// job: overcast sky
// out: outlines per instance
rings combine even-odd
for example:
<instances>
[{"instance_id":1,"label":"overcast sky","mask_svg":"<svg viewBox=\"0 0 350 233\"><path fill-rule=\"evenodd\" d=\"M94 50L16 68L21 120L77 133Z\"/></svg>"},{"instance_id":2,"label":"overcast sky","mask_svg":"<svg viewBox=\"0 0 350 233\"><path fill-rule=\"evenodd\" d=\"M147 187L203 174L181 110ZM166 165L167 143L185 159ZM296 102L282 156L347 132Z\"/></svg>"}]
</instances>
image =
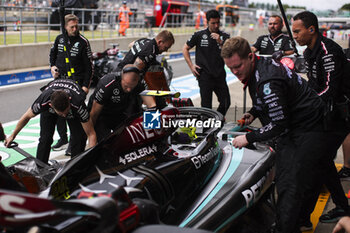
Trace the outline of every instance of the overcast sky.
<instances>
[{"instance_id":1,"label":"overcast sky","mask_svg":"<svg viewBox=\"0 0 350 233\"><path fill-rule=\"evenodd\" d=\"M318 10L326 10L330 9L333 10L337 10L342 6L347 3L350 3L350 1L348 0L281 0L282 4L285 4L299 6L304 6L309 10L313 10L311 9ZM268 3L276 5L277 3L278 5L277 0L249 0L249 3L253 2L258 3Z\"/></svg>"}]
</instances>

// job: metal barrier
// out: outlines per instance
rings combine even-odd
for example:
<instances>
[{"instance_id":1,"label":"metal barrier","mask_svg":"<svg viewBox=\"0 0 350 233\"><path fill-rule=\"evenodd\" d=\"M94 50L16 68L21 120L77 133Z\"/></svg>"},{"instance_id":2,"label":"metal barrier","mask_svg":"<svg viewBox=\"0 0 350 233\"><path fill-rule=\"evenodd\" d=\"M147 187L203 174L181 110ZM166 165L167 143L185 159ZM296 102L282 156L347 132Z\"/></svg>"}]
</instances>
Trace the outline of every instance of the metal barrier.
<instances>
[{"instance_id":1,"label":"metal barrier","mask_svg":"<svg viewBox=\"0 0 350 233\"><path fill-rule=\"evenodd\" d=\"M30 33L31 37L34 33L34 39L32 42L37 43L39 34L41 38L41 42L52 42L58 34L60 29L59 13L58 8L20 7L0 6L0 32L0 44L7 45L9 38L18 37L19 39L18 43L20 44L24 43L23 38ZM66 8L65 11L77 15L80 19L79 23L80 31L90 39L99 38L109 38L119 36L116 29L117 25L117 19L119 12L114 10L87 9L75 8ZM130 18L130 27L127 31L127 34L132 36L147 35L150 33L150 27L146 28L144 19L145 17L144 12L137 12L136 16ZM47 36L47 40L42 39L43 36Z\"/></svg>"},{"instance_id":2,"label":"metal barrier","mask_svg":"<svg viewBox=\"0 0 350 233\"><path fill-rule=\"evenodd\" d=\"M54 41L60 30L59 12L58 8L48 7L32 7L10 6L0 6L0 45L15 44L21 44L31 42L35 43L42 42L50 42ZM119 37L117 27L118 27L117 18L119 14L118 10L70 8L66 8L66 12L72 13L78 16L80 20L79 24L81 29L80 30L88 39L103 38L112 38ZM175 13L166 13L161 24L158 28L152 28L144 12L138 11L130 16L130 26L126 33L129 36L147 36L152 37L159 31L165 28L169 29L174 33L193 33L195 30L195 15L192 13L181 14ZM251 23L255 23L255 15L254 10L240 11L240 18L239 25L247 25ZM222 21L225 30L232 33L234 30L232 22L227 19Z\"/></svg>"},{"instance_id":3,"label":"metal barrier","mask_svg":"<svg viewBox=\"0 0 350 233\"><path fill-rule=\"evenodd\" d=\"M159 30L161 30L165 28L180 28L180 30L184 33L193 33L195 29L194 30L196 18L195 20L196 16L191 13L184 14L174 13L166 13L162 20L158 29ZM240 18L238 24L240 26L246 26L250 24L255 24L256 22L255 16L252 11L242 11L240 15ZM236 35L235 31L236 27L236 22L233 22L232 17L226 17L225 20L221 19L222 27L224 30L232 35Z\"/></svg>"}]
</instances>

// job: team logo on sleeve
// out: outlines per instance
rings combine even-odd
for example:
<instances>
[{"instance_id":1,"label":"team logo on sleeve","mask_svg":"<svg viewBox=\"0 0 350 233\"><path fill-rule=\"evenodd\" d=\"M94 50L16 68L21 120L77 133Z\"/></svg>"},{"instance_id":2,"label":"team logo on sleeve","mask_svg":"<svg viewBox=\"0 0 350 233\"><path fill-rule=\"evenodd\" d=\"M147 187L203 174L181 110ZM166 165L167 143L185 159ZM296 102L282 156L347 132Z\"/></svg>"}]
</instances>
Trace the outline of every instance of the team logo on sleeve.
<instances>
[{"instance_id":1,"label":"team logo on sleeve","mask_svg":"<svg viewBox=\"0 0 350 233\"><path fill-rule=\"evenodd\" d=\"M157 111L145 111L143 117L143 123L144 129L160 129L161 127L161 114L158 109Z\"/></svg>"},{"instance_id":2,"label":"team logo on sleeve","mask_svg":"<svg viewBox=\"0 0 350 233\"><path fill-rule=\"evenodd\" d=\"M120 91L118 88L115 88L113 91L114 96L115 95L119 95Z\"/></svg>"},{"instance_id":3,"label":"team logo on sleeve","mask_svg":"<svg viewBox=\"0 0 350 233\"><path fill-rule=\"evenodd\" d=\"M263 92L266 96L267 95L271 94L270 83L266 83L267 84L264 84Z\"/></svg>"}]
</instances>

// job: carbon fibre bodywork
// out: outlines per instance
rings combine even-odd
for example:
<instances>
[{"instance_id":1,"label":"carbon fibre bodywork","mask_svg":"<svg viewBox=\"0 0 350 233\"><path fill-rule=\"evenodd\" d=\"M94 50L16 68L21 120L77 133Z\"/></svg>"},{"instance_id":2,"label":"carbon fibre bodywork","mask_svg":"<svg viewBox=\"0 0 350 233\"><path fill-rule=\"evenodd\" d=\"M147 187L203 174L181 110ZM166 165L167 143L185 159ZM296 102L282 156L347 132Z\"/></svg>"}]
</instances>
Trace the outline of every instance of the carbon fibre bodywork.
<instances>
[{"instance_id":1,"label":"carbon fibre bodywork","mask_svg":"<svg viewBox=\"0 0 350 233\"><path fill-rule=\"evenodd\" d=\"M177 225L184 227L205 229L222 233L239 222L239 218L259 202L266 193L271 193L274 174L274 152L270 147L263 144L257 144L251 149L246 148L239 150L232 147L230 143L222 139L242 133L232 131L236 124L227 124L223 127L223 116L215 111L209 109L189 107L181 108L165 108L161 113L167 128L145 130L143 126L143 116L137 117L132 121L120 126L118 130L94 148L67 163L52 181L46 193L57 199L74 199L90 193L108 194L123 186L131 200L150 200L158 206L160 221L166 224ZM197 127L196 132L197 138L190 142L180 143L172 138L178 128L175 122L182 119L193 119L207 121L210 127Z\"/></svg>"},{"instance_id":2,"label":"carbon fibre bodywork","mask_svg":"<svg viewBox=\"0 0 350 233\"><path fill-rule=\"evenodd\" d=\"M2 226L15 227L15 231L35 225L45 232L130 232L143 225L162 223L165 232L168 225L175 225L181 228L194 230L189 232L200 232L204 230L215 232L264 233L269 231L274 220L274 151L266 144L255 144L241 150L235 149L230 143L234 136L245 133L234 123L225 123L222 114L210 109L190 107L167 107L153 113L152 120L158 118L162 127L147 127L147 113L132 118L120 124L115 131L95 146L64 164L50 182L45 190L37 196L23 193L0 190L0 222ZM44 165L38 170L43 174L53 168ZM195 130L195 134L182 133L188 129Z\"/></svg>"}]
</instances>

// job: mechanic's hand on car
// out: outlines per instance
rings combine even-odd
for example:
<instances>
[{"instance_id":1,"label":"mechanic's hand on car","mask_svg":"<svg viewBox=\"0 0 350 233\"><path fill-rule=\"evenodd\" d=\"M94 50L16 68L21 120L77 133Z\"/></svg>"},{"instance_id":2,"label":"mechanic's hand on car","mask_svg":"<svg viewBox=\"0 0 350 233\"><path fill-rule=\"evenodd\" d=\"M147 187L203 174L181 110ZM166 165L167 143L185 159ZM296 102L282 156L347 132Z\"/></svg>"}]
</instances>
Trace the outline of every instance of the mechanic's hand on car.
<instances>
[{"instance_id":1,"label":"mechanic's hand on car","mask_svg":"<svg viewBox=\"0 0 350 233\"><path fill-rule=\"evenodd\" d=\"M58 70L57 66L52 66L51 69L51 73L53 77L54 79L55 77L55 79L59 77L59 68Z\"/></svg>"},{"instance_id":2,"label":"mechanic's hand on car","mask_svg":"<svg viewBox=\"0 0 350 233\"><path fill-rule=\"evenodd\" d=\"M4 144L5 147L9 147L11 143L12 143L15 138L12 134L6 138Z\"/></svg>"},{"instance_id":3,"label":"mechanic's hand on car","mask_svg":"<svg viewBox=\"0 0 350 233\"><path fill-rule=\"evenodd\" d=\"M236 148L242 149L240 148L247 146L249 143L246 138L246 135L239 135L241 136L236 136L232 142L232 145Z\"/></svg>"},{"instance_id":4,"label":"mechanic's hand on car","mask_svg":"<svg viewBox=\"0 0 350 233\"><path fill-rule=\"evenodd\" d=\"M280 61L282 58L284 54L283 55L283 51L279 50L280 51L277 51L272 54L272 58L276 61Z\"/></svg>"},{"instance_id":5,"label":"mechanic's hand on car","mask_svg":"<svg viewBox=\"0 0 350 233\"><path fill-rule=\"evenodd\" d=\"M336 225L333 229L332 233L337 233L350 232L350 217L348 216L344 216L346 217L343 217L338 221Z\"/></svg>"},{"instance_id":6,"label":"mechanic's hand on car","mask_svg":"<svg viewBox=\"0 0 350 233\"><path fill-rule=\"evenodd\" d=\"M243 117L242 118L242 119L237 121L239 126L243 127L245 125L249 125L253 122L255 118L252 114L248 113L244 113Z\"/></svg>"},{"instance_id":7,"label":"mechanic's hand on car","mask_svg":"<svg viewBox=\"0 0 350 233\"><path fill-rule=\"evenodd\" d=\"M201 67L197 66L199 65L193 64L191 67L191 71L196 78L198 79L200 75L200 73L199 73L201 69Z\"/></svg>"}]
</instances>

